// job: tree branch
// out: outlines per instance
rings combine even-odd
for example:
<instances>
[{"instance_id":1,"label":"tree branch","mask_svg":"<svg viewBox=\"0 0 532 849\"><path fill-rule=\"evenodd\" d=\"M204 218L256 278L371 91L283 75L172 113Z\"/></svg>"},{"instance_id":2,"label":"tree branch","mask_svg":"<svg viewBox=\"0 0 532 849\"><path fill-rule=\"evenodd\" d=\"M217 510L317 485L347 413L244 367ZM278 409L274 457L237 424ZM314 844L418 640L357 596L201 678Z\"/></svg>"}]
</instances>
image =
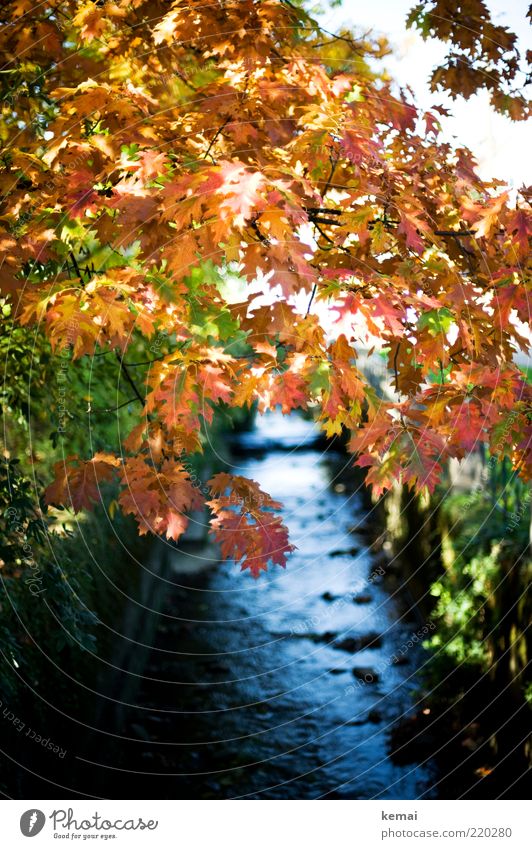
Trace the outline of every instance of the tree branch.
<instances>
[{"instance_id":1,"label":"tree branch","mask_svg":"<svg viewBox=\"0 0 532 849\"><path fill-rule=\"evenodd\" d=\"M206 159L210 154L211 149L227 124L229 123L230 119L228 116L226 119L218 129L214 135L205 153L203 158ZM211 159L215 160L211 155Z\"/></svg>"},{"instance_id":2,"label":"tree branch","mask_svg":"<svg viewBox=\"0 0 532 849\"><path fill-rule=\"evenodd\" d=\"M94 413L92 412L102 413L106 413L113 412L117 411L130 404L138 400L135 396L122 403L114 407L110 408L104 408L90 407L87 412Z\"/></svg>"},{"instance_id":3,"label":"tree branch","mask_svg":"<svg viewBox=\"0 0 532 849\"><path fill-rule=\"evenodd\" d=\"M117 360L119 363L121 371L123 371L125 377L127 381L133 390L138 401L144 406L144 400L141 395L137 387L128 371L127 367L125 363L118 352L115 352Z\"/></svg>"},{"instance_id":4,"label":"tree branch","mask_svg":"<svg viewBox=\"0 0 532 849\"><path fill-rule=\"evenodd\" d=\"M315 283L312 290L308 305L306 311L306 316L308 316L317 290L317 283Z\"/></svg>"},{"instance_id":5,"label":"tree branch","mask_svg":"<svg viewBox=\"0 0 532 849\"><path fill-rule=\"evenodd\" d=\"M141 366L148 365L154 362L161 361L167 355L165 354L148 360L136 362L130 363L132 362L124 362L123 365L127 367L137 367Z\"/></svg>"}]
</instances>

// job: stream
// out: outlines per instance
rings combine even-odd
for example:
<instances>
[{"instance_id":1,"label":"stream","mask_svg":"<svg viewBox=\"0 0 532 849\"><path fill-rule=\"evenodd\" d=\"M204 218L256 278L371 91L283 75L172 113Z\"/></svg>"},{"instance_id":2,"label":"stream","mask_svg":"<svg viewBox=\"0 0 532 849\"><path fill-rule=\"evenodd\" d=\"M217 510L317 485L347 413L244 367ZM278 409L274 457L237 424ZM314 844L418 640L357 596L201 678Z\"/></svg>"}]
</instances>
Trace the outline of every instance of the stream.
<instances>
[{"instance_id":1,"label":"stream","mask_svg":"<svg viewBox=\"0 0 532 849\"><path fill-rule=\"evenodd\" d=\"M283 518L297 547L285 570L275 567L255 581L231 562L203 568L200 557L192 558L190 570L176 567L133 709L128 709L122 735L120 779L129 798L301 798L398 799L433 798L437 771L432 761L422 764L389 754L391 727L414 714L421 686L415 672L424 659L420 641L405 651L409 638L421 628L414 606L385 580L382 552L372 551L372 518L360 494L350 485L343 455L319 449L313 424L295 416L270 415L259 417L253 430L234 437L232 473L250 476L283 505Z\"/></svg>"}]
</instances>

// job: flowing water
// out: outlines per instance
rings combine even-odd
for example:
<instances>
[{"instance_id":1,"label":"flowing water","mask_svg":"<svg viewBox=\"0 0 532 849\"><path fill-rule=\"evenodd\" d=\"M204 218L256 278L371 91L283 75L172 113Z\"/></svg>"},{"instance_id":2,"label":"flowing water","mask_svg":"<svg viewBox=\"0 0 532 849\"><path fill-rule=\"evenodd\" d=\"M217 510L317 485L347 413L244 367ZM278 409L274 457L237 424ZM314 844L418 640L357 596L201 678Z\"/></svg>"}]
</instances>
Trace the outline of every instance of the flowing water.
<instances>
[{"instance_id":1,"label":"flowing water","mask_svg":"<svg viewBox=\"0 0 532 849\"><path fill-rule=\"evenodd\" d=\"M390 755L390 734L395 722L414 713L420 685L415 672L424 656L417 646L405 652L404 646L420 626L407 600L383 581L382 556L370 550L372 516L359 494L349 487L341 455L318 450L313 425L297 417L275 415L259 418L255 430L237 437L232 471L252 478L283 504L283 515L296 549L285 570L275 567L255 581L230 562L212 568L175 572L134 709L127 712L119 777L128 796L172 798L314 798L409 799L434 796L435 766L430 762L421 764Z\"/></svg>"}]
</instances>

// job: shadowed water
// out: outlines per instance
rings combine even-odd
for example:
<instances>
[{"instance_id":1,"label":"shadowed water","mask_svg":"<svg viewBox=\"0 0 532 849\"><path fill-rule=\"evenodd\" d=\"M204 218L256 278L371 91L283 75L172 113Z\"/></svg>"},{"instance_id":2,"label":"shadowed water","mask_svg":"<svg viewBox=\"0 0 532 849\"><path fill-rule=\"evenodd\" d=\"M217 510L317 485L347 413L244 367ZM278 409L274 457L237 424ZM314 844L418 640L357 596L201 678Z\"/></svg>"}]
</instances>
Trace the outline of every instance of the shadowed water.
<instances>
[{"instance_id":1,"label":"shadowed water","mask_svg":"<svg viewBox=\"0 0 532 849\"><path fill-rule=\"evenodd\" d=\"M424 660L421 648L401 649L421 625L398 588L394 591L382 576L382 557L368 549L374 519L359 495L337 481L347 479L340 455L324 454L316 448L314 427L300 418L272 415L259 419L255 431L238 436L238 458L231 471L254 478L269 493L283 502L283 516L296 549L285 571L276 567L255 581L230 562L192 574L176 573L137 700L139 708L128 711L124 735L138 741L124 746L121 777L131 784L128 795L133 796L135 782L153 797L230 798L355 798L408 799L433 796L434 765L405 762L407 757L390 758L390 729L399 719L412 714L421 687L415 671Z\"/></svg>"}]
</instances>

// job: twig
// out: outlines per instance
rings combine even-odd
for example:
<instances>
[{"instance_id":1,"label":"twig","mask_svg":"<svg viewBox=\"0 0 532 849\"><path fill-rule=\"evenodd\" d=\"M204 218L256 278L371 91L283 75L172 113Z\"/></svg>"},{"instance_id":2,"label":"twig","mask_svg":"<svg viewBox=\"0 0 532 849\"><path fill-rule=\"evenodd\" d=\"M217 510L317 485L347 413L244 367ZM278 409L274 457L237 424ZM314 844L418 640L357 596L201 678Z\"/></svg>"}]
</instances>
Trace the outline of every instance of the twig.
<instances>
[{"instance_id":1,"label":"twig","mask_svg":"<svg viewBox=\"0 0 532 849\"><path fill-rule=\"evenodd\" d=\"M331 184L338 161L338 156L334 157L332 154L330 157L331 169L324 188L322 194L323 198L331 186Z\"/></svg>"},{"instance_id":2,"label":"twig","mask_svg":"<svg viewBox=\"0 0 532 849\"><path fill-rule=\"evenodd\" d=\"M396 391L399 395L400 393L399 383L398 366L397 362L401 343L397 343L396 350L394 356L394 360L395 386Z\"/></svg>"},{"instance_id":3,"label":"twig","mask_svg":"<svg viewBox=\"0 0 532 849\"><path fill-rule=\"evenodd\" d=\"M121 370L122 370L127 381L133 390L135 394L138 401L144 406L144 400L141 395L137 387L128 371L127 367L125 363L118 352L116 350L115 354Z\"/></svg>"},{"instance_id":4,"label":"twig","mask_svg":"<svg viewBox=\"0 0 532 849\"><path fill-rule=\"evenodd\" d=\"M311 207L306 209L307 213L311 216L313 215L328 214L340 216L344 213L344 210L332 209L324 207Z\"/></svg>"},{"instance_id":5,"label":"twig","mask_svg":"<svg viewBox=\"0 0 532 849\"><path fill-rule=\"evenodd\" d=\"M322 33L329 36L334 41L341 40L348 44L355 53L362 53L363 51L359 40L356 40L344 35L334 33L326 29L319 25L317 25ZM314 45L317 47L322 47L333 42L325 42ZM362 38L366 38L371 34L371 30L368 30Z\"/></svg>"},{"instance_id":6,"label":"twig","mask_svg":"<svg viewBox=\"0 0 532 849\"><path fill-rule=\"evenodd\" d=\"M208 157L213 146L225 127L230 121L230 117L227 117L223 123L218 129L212 139L204 155L204 159Z\"/></svg>"},{"instance_id":7,"label":"twig","mask_svg":"<svg viewBox=\"0 0 532 849\"><path fill-rule=\"evenodd\" d=\"M114 407L110 408L103 408L91 407L87 412L94 413L92 412L105 413L114 412L119 410L128 405L136 401L138 398L134 397Z\"/></svg>"},{"instance_id":8,"label":"twig","mask_svg":"<svg viewBox=\"0 0 532 849\"><path fill-rule=\"evenodd\" d=\"M325 240L332 245L334 245L335 244L333 239L332 239L324 232L316 221L312 222L314 226Z\"/></svg>"},{"instance_id":9,"label":"twig","mask_svg":"<svg viewBox=\"0 0 532 849\"><path fill-rule=\"evenodd\" d=\"M434 235L440 236L459 237L467 237L475 235L475 231L471 230L454 231L442 230L433 231Z\"/></svg>"},{"instance_id":10,"label":"twig","mask_svg":"<svg viewBox=\"0 0 532 849\"><path fill-rule=\"evenodd\" d=\"M317 290L317 283L314 283L309 302L307 308L306 312L306 316L308 316Z\"/></svg>"},{"instance_id":11,"label":"twig","mask_svg":"<svg viewBox=\"0 0 532 849\"><path fill-rule=\"evenodd\" d=\"M339 220L315 216L317 217L311 217L310 219L312 223L316 223L333 226L342 226L342 222L338 221Z\"/></svg>"},{"instance_id":12,"label":"twig","mask_svg":"<svg viewBox=\"0 0 532 849\"><path fill-rule=\"evenodd\" d=\"M151 363L159 361L163 359L168 355L165 354L148 360L137 362L130 362L124 363L125 366L130 367L135 367L147 365L151 364Z\"/></svg>"},{"instance_id":13,"label":"twig","mask_svg":"<svg viewBox=\"0 0 532 849\"><path fill-rule=\"evenodd\" d=\"M69 255L71 259L75 270L81 282L83 282L83 278L82 273L80 269L74 254L71 250L69 253Z\"/></svg>"}]
</instances>

